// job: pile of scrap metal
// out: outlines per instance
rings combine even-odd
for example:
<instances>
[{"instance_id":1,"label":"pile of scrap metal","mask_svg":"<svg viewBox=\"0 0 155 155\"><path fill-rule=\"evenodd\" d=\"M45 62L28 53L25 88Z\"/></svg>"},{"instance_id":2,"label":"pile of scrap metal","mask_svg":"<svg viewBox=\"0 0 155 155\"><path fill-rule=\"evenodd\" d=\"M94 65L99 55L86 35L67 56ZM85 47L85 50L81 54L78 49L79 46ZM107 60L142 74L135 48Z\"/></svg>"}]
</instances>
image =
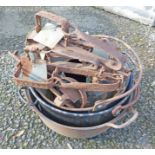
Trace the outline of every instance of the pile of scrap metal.
<instances>
[{"instance_id":1,"label":"pile of scrap metal","mask_svg":"<svg viewBox=\"0 0 155 155\"><path fill-rule=\"evenodd\" d=\"M142 75L142 69L140 61L138 57L132 48L124 42L114 37L103 35L90 35L87 33L82 32L76 27L71 24L64 18L48 12L42 11L35 14L36 25L34 30L28 34L24 51L22 54L18 54L18 52L10 53L18 61L13 78L17 85L21 86L19 93L23 101L26 102L22 94L24 89L27 96L27 101L48 127L61 134L71 137L83 138L86 137L92 137L106 130L111 127L116 128L124 128L136 119L138 115L137 111L133 109L133 106L139 97L140 91L140 83ZM118 125L115 122L122 120L128 113L132 113L133 115L129 120ZM43 17L51 21L47 23L42 28L41 20Z\"/></svg>"}]
</instances>

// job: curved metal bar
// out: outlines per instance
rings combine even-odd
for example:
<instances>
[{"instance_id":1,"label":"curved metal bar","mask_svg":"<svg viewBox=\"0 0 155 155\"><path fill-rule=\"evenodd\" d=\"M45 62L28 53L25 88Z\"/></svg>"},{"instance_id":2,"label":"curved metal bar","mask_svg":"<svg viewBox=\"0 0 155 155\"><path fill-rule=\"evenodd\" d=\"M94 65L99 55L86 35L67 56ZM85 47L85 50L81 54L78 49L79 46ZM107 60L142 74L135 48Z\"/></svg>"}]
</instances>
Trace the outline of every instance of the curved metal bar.
<instances>
[{"instance_id":1,"label":"curved metal bar","mask_svg":"<svg viewBox=\"0 0 155 155\"><path fill-rule=\"evenodd\" d=\"M96 106L107 104L114 101L122 98L132 93L140 84L141 78L142 80L142 75L143 71L142 70L142 66L139 58L134 50L127 44L123 41L117 38L104 35L97 35L99 36L107 38L110 38L119 42L125 45L125 47L127 47L133 54L137 60L138 67L139 69L139 73L138 78L137 78L133 87L124 93L109 99L97 101L96 102L93 109L94 110L98 107Z\"/></svg>"},{"instance_id":2,"label":"curved metal bar","mask_svg":"<svg viewBox=\"0 0 155 155\"><path fill-rule=\"evenodd\" d=\"M104 125L112 128L119 129L120 129L124 128L128 126L137 119L138 115L138 112L132 108L131 109L130 111L134 114L133 115L130 119L123 123L119 125L109 122Z\"/></svg>"}]
</instances>

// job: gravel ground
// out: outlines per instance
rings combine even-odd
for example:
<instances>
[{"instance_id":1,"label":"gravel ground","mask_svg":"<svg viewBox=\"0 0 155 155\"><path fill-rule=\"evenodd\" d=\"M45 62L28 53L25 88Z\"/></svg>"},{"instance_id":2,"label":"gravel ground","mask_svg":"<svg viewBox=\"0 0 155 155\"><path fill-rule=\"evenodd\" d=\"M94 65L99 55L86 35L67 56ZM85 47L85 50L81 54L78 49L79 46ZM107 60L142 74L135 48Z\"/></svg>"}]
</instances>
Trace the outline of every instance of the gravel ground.
<instances>
[{"instance_id":1,"label":"gravel ground","mask_svg":"<svg viewBox=\"0 0 155 155\"><path fill-rule=\"evenodd\" d=\"M0 120L0 148L69 148L70 145L73 148L155 148L155 72L154 68L155 64L155 29L115 15L103 11L92 7L19 7L4 7L0 9L0 75ZM17 50L22 51L26 34L34 27L34 13L41 9L52 11L60 15L62 15L77 25L84 31L88 31L92 34L98 34L102 33L118 37L118 38L122 39L132 46L137 52L141 59L144 65L144 73L142 83L142 94L140 99L135 106L139 113L139 116L136 122L124 129L119 130L111 129L93 139L73 139L62 136L48 129L41 121L35 113L33 113L27 105L20 102L17 96L17 89L11 79L14 62L8 55L7 50Z\"/></svg>"}]
</instances>

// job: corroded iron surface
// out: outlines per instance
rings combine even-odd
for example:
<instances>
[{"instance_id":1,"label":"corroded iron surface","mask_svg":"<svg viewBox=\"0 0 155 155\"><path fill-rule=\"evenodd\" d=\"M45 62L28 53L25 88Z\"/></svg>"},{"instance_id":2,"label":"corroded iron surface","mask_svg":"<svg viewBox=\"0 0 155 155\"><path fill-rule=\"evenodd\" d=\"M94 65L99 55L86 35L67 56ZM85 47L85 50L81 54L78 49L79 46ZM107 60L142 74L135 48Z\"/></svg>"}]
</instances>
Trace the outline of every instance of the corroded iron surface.
<instances>
[{"instance_id":1,"label":"corroded iron surface","mask_svg":"<svg viewBox=\"0 0 155 155\"><path fill-rule=\"evenodd\" d=\"M17 51L10 54L17 62L13 79L17 85L36 88L41 96L51 104L63 110L67 110L75 112L81 111L85 112L90 111L94 111L110 104L111 103L129 95L133 96L128 104L116 106L112 111L113 115L123 110L127 110L132 109L133 104L138 100L140 92L140 83L142 75L142 67L139 59L135 52L131 47L121 40L117 38L105 35L91 35L82 31L64 18L48 12L41 11L35 14L35 20L36 24L34 30L27 35L25 46L23 54L19 55ZM46 24L43 28L42 18L45 18L53 22ZM131 74L133 77L133 84L131 88L127 89L128 84L131 78ZM135 111L134 118L121 127L125 127L137 117L137 113ZM111 123L107 123L106 127L117 127ZM47 93L49 93L51 97L47 98ZM39 90L44 88L45 93Z\"/></svg>"}]
</instances>

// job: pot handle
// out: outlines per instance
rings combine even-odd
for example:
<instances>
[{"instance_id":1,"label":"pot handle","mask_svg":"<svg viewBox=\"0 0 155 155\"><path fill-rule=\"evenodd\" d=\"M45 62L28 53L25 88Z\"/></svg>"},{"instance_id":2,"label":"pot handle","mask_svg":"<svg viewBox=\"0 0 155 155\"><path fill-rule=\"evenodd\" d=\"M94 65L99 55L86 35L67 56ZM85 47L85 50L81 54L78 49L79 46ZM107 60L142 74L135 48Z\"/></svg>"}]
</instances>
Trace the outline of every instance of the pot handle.
<instances>
[{"instance_id":1,"label":"pot handle","mask_svg":"<svg viewBox=\"0 0 155 155\"><path fill-rule=\"evenodd\" d=\"M23 103L28 104L31 106L36 105L37 104L37 100L36 99L33 103L29 103L28 98L29 97L25 97L27 98L26 100L22 94L22 90L25 90L29 88L25 87L20 87L18 90L18 94L19 98Z\"/></svg>"},{"instance_id":2,"label":"pot handle","mask_svg":"<svg viewBox=\"0 0 155 155\"><path fill-rule=\"evenodd\" d=\"M125 128L126 127L136 120L138 116L138 112L134 109L132 108L130 109L133 114L133 116L128 120L124 123L119 125L109 122L110 123L106 123L106 126L111 127L117 129ZM127 114L127 113L126 112L126 114Z\"/></svg>"},{"instance_id":3,"label":"pot handle","mask_svg":"<svg viewBox=\"0 0 155 155\"><path fill-rule=\"evenodd\" d=\"M66 21L68 20L62 17L57 15L50 12L42 11L40 11L36 13L35 16L36 27L35 28L36 32L39 32L41 29L41 19L42 17L50 20L57 23L58 24L59 24L64 32L68 32L69 31L69 27L70 25L68 21Z\"/></svg>"},{"instance_id":4,"label":"pot handle","mask_svg":"<svg viewBox=\"0 0 155 155\"><path fill-rule=\"evenodd\" d=\"M23 103L28 104L28 100L24 98L23 93L22 95L22 90L25 90L26 88L27 87L22 87L18 89L18 94L19 98Z\"/></svg>"},{"instance_id":5,"label":"pot handle","mask_svg":"<svg viewBox=\"0 0 155 155\"><path fill-rule=\"evenodd\" d=\"M117 116L117 113L121 111L122 110L127 109L133 106L137 101L140 97L140 87L136 87L138 88L134 91L134 96L133 97L129 102L128 104L124 105L119 105L115 107L112 111L113 116Z\"/></svg>"}]
</instances>

